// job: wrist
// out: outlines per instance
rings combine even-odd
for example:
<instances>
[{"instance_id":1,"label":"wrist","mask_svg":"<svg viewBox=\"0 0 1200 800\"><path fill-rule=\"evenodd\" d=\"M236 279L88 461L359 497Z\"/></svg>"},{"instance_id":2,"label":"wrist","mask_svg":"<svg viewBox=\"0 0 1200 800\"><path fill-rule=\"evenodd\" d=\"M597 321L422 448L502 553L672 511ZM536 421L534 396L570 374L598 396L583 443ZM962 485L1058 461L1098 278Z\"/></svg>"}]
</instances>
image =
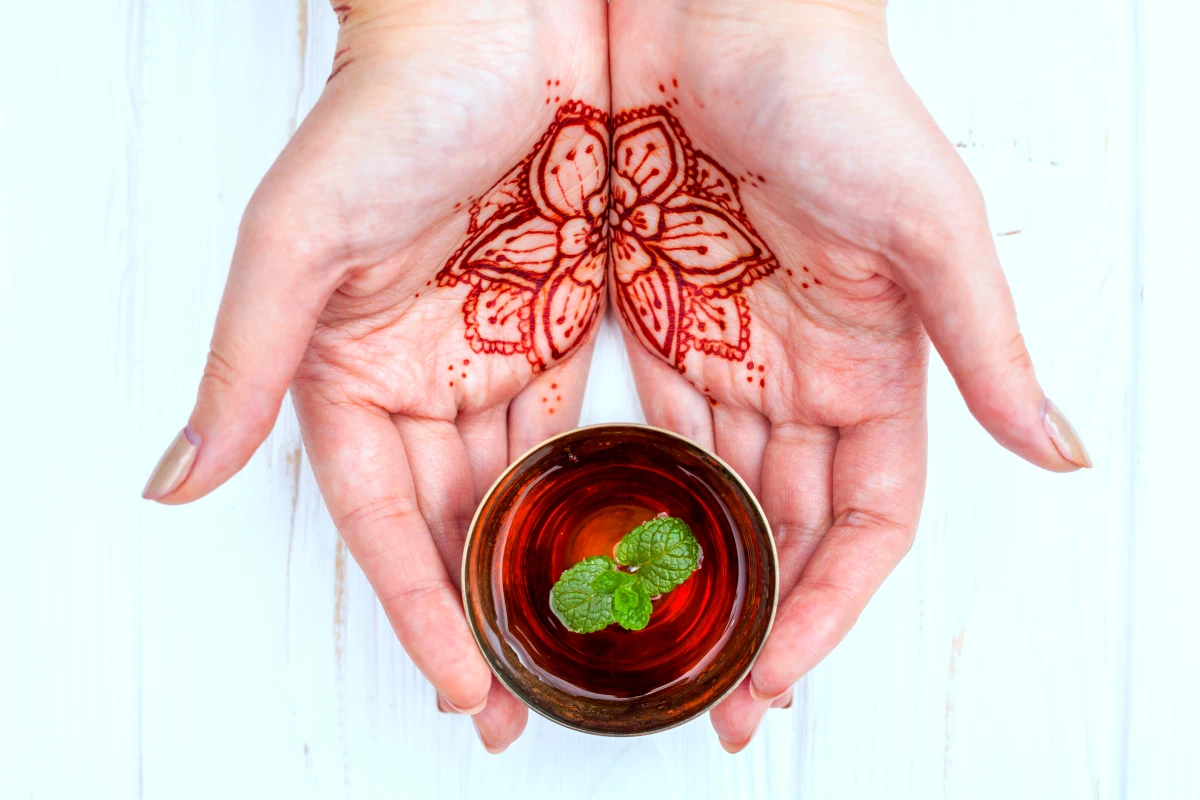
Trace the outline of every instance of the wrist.
<instances>
[{"instance_id":1,"label":"wrist","mask_svg":"<svg viewBox=\"0 0 1200 800\"><path fill-rule=\"evenodd\" d=\"M830 28L851 29L880 37L886 41L888 0L676 0L689 15L736 20L749 20L774 26L783 25L797 31L807 31Z\"/></svg>"},{"instance_id":2,"label":"wrist","mask_svg":"<svg viewBox=\"0 0 1200 800\"><path fill-rule=\"evenodd\" d=\"M495 0L482 4L476 0L330 0L339 24L339 54L353 53L354 58L393 54L398 50L410 51L418 50L455 35L455 31L481 26L492 29L527 19L535 13L535 0Z\"/></svg>"},{"instance_id":3,"label":"wrist","mask_svg":"<svg viewBox=\"0 0 1200 800\"><path fill-rule=\"evenodd\" d=\"M331 5L342 27L378 23L382 21L401 22L412 24L423 24L456 21L484 21L494 18L508 18L518 11L526 12L532 10L534 0L496 0L483 4L469 0L331 0Z\"/></svg>"}]
</instances>

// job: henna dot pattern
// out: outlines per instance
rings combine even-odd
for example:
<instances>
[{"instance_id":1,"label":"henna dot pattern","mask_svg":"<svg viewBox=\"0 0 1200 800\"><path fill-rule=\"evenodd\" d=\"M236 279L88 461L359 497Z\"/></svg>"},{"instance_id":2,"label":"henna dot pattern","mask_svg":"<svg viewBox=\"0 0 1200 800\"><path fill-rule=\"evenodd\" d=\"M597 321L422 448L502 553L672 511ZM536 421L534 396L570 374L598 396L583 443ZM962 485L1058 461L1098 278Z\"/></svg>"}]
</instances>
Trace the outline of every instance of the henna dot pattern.
<instances>
[{"instance_id":1,"label":"henna dot pattern","mask_svg":"<svg viewBox=\"0 0 1200 800\"><path fill-rule=\"evenodd\" d=\"M657 105L619 113L613 120L612 200L609 212L617 305L625 324L647 348L685 374L684 358L693 350L733 361L742 361L750 347L751 312L742 292L779 265L746 216L738 191L738 181L708 154L693 148L682 126L666 107Z\"/></svg>"},{"instance_id":2,"label":"henna dot pattern","mask_svg":"<svg viewBox=\"0 0 1200 800\"><path fill-rule=\"evenodd\" d=\"M469 208L469 221L463 243L438 274L439 286L469 286L462 308L467 340L475 353L524 356L537 373L567 356L585 340L598 320L603 295L608 246L609 140L607 114L573 99L560 106L553 121L533 150Z\"/></svg>"}]
</instances>

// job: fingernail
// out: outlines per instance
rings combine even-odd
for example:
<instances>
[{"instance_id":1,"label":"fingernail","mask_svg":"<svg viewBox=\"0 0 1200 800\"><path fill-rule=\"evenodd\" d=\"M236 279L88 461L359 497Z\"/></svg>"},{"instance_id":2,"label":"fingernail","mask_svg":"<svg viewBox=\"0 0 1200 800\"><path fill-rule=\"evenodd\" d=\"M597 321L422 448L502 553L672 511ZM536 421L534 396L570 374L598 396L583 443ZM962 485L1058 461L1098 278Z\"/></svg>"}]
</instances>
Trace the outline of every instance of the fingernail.
<instances>
[{"instance_id":1,"label":"fingernail","mask_svg":"<svg viewBox=\"0 0 1200 800\"><path fill-rule=\"evenodd\" d=\"M748 740L739 745L732 744L718 737L721 747L727 752L731 754L737 754L746 748L750 742L750 740Z\"/></svg>"},{"instance_id":2,"label":"fingernail","mask_svg":"<svg viewBox=\"0 0 1200 800\"><path fill-rule=\"evenodd\" d=\"M174 491L184 482L191 470L196 458L201 439L189 425L180 432L166 450L152 473L142 493L144 499L157 500L168 495Z\"/></svg>"},{"instance_id":3,"label":"fingernail","mask_svg":"<svg viewBox=\"0 0 1200 800\"><path fill-rule=\"evenodd\" d=\"M481 702L475 706L464 709L455 705L447 699L443 698L439 694L439 698L444 701L451 711L455 713L470 715L472 716L481 712L486 706L487 700L486 698Z\"/></svg>"},{"instance_id":4,"label":"fingernail","mask_svg":"<svg viewBox=\"0 0 1200 800\"><path fill-rule=\"evenodd\" d=\"M502 753L506 748L501 747L497 748L489 745L483 733L478 724L475 720L472 720L478 737L481 743L487 752L494 755Z\"/></svg>"},{"instance_id":5,"label":"fingernail","mask_svg":"<svg viewBox=\"0 0 1200 800\"><path fill-rule=\"evenodd\" d=\"M439 693L437 696L437 708L439 712L446 713L457 713Z\"/></svg>"},{"instance_id":6,"label":"fingernail","mask_svg":"<svg viewBox=\"0 0 1200 800\"><path fill-rule=\"evenodd\" d=\"M1081 467L1088 468L1094 466L1079 436L1070 423L1054 403L1047 398L1044 403L1043 414L1043 423L1048 435L1063 458Z\"/></svg>"},{"instance_id":7,"label":"fingernail","mask_svg":"<svg viewBox=\"0 0 1200 800\"><path fill-rule=\"evenodd\" d=\"M753 699L760 702L767 702L772 703L788 692L787 688L782 692L772 696L768 696L758 689L752 676L749 683L749 691Z\"/></svg>"},{"instance_id":8,"label":"fingernail","mask_svg":"<svg viewBox=\"0 0 1200 800\"><path fill-rule=\"evenodd\" d=\"M770 708L785 709L792 707L793 697L793 691L790 689L782 695L770 703Z\"/></svg>"}]
</instances>

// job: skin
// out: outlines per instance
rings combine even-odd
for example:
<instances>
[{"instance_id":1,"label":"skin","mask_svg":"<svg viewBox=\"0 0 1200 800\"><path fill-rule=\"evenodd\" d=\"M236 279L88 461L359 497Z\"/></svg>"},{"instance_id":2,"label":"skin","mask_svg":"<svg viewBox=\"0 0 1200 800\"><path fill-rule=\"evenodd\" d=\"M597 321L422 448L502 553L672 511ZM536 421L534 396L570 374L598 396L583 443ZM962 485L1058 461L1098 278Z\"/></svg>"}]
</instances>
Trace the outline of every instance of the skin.
<instances>
[{"instance_id":1,"label":"skin","mask_svg":"<svg viewBox=\"0 0 1200 800\"><path fill-rule=\"evenodd\" d=\"M750 308L751 348L740 362L692 351L684 358L685 373L647 349L626 324L626 338L643 407L651 423L681 432L718 452L749 482L773 524L781 561L781 598L775 627L749 679L710 715L724 747L734 753L746 746L768 707L790 705L790 687L840 643L873 593L912 545L923 496L926 467L926 385L928 337L932 337L974 415L1004 446L1045 469L1077 470L1048 437L1042 414L1045 400L1019 332L1009 291L998 263L980 192L962 161L903 79L888 50L884 4L743 0L612 0L610 30L614 112L669 101L692 142L733 175L761 176L740 183L746 213L779 262L778 269L739 292ZM614 247L614 271L622 271L620 248Z\"/></svg>"},{"instance_id":2,"label":"skin","mask_svg":"<svg viewBox=\"0 0 1200 800\"><path fill-rule=\"evenodd\" d=\"M335 524L375 590L405 649L438 691L440 707L471 712L485 746L499 752L526 726L527 710L494 680L464 621L458 585L463 539L480 497L514 456L577 423L591 351L591 338L535 374L526 356L479 355L464 336L463 304L470 285L439 287L436 278L465 237L469 201L484 193L528 153L554 119L554 96L576 98L608 111L604 0L554 0L492 4L449 0L435 3L352 4L341 27L335 78L265 178L246 210L191 425L203 442L187 480L161 502L187 503L209 492L239 470L269 433L289 384L314 472ZM556 398L552 415L540 398Z\"/></svg>"},{"instance_id":3,"label":"skin","mask_svg":"<svg viewBox=\"0 0 1200 800\"><path fill-rule=\"evenodd\" d=\"M530 153L568 99L616 112L662 103L669 84L673 113L694 143L740 181L745 216L775 258L773 270L738 291L750 316L749 350L736 359L691 351L677 362L656 356L627 328L627 344L647 418L716 450L745 477L764 504L780 547L782 590L777 624L749 680L711 714L725 749L744 748L766 709L791 705L790 687L834 647L913 540L924 486L927 332L951 369L973 414L1003 445L1047 470L1074 470L1087 456L1067 460L1046 432L1043 396L1021 339L978 189L890 59L882 4L772 0L361 0L334 2L342 28L332 78L320 100L264 179L245 213L189 431L195 458L156 500L177 505L203 497L241 469L269 433L289 385L316 478L335 524L378 595L404 647L437 690L439 709L471 713L486 748L499 753L523 731L528 712L493 679L466 626L457 586L463 540L477 501L507 463L530 446L577 423L595 327L559 358L483 353L473 347L463 315L471 284L439 285L439 276L465 239L472 206ZM609 288L623 275L618 246Z\"/></svg>"}]
</instances>

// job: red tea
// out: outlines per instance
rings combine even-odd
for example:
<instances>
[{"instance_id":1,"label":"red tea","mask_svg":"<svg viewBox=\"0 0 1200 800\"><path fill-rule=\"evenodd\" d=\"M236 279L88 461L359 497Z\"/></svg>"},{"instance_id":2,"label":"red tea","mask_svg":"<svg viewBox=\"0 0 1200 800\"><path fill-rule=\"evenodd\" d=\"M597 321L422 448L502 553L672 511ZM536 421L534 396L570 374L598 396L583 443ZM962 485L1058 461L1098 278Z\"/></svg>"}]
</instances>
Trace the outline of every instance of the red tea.
<instances>
[{"instance_id":1,"label":"red tea","mask_svg":"<svg viewBox=\"0 0 1200 800\"><path fill-rule=\"evenodd\" d=\"M537 474L528 475L499 527L496 544L501 568L492 572L492 594L495 600L499 633L526 669L545 682L573 696L600 699L631 699L644 697L699 675L721 651L741 613L747 584L746 554L724 495L686 464L668 463L644 451L615 447L578 456L568 451L560 462ZM662 512L687 522L703 551L700 567L682 585L654 600L649 625L641 631L628 631L617 625L587 635L570 632L555 615L550 604L551 588L562 572L590 555L614 555L614 547L627 532Z\"/></svg>"}]
</instances>

